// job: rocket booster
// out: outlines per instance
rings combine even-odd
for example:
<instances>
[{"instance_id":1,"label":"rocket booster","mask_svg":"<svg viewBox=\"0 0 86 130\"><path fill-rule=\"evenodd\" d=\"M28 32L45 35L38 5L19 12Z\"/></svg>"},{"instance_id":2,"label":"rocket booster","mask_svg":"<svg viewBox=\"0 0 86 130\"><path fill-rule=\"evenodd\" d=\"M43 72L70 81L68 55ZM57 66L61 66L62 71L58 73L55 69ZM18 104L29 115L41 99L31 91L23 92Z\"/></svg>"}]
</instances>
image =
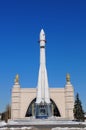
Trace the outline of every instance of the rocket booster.
<instances>
[{"instance_id":1,"label":"rocket booster","mask_svg":"<svg viewBox=\"0 0 86 130\"><path fill-rule=\"evenodd\" d=\"M45 60L46 62L45 57L45 44L46 42L44 30L42 29L40 33L40 39L39 37L40 41L39 39L40 45L40 65L39 72L38 81L37 90L37 94L36 103L38 103L38 104L42 102L45 102L49 104L50 103L49 90L48 80L46 67L46 63Z\"/></svg>"}]
</instances>

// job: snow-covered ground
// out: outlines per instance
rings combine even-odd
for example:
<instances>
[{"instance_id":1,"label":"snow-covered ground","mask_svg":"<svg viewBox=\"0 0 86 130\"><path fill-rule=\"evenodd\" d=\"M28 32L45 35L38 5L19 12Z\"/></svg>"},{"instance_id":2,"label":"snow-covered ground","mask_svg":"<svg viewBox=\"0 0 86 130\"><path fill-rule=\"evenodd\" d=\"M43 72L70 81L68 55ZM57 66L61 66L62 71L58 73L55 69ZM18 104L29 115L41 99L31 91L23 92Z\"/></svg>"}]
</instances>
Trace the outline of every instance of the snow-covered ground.
<instances>
[{"instance_id":1,"label":"snow-covered ground","mask_svg":"<svg viewBox=\"0 0 86 130\"><path fill-rule=\"evenodd\" d=\"M32 128L30 127L22 127L21 129L17 127L18 128L9 128L9 129L5 127L6 128L0 128L0 130L32 130Z\"/></svg>"},{"instance_id":2,"label":"snow-covered ground","mask_svg":"<svg viewBox=\"0 0 86 130\"><path fill-rule=\"evenodd\" d=\"M6 127L2 128L0 128L0 130L33 130L32 127L26 127L18 128L20 127L14 128L9 128L9 129ZM77 127L73 128L70 128L66 127L62 128L60 127L56 127L58 128L53 128L50 130L86 130L86 128L75 128ZM33 129L35 130L35 128Z\"/></svg>"},{"instance_id":3,"label":"snow-covered ground","mask_svg":"<svg viewBox=\"0 0 86 130\"><path fill-rule=\"evenodd\" d=\"M52 130L86 130L86 128L69 128L67 127L63 128L60 127L56 128L52 128Z\"/></svg>"},{"instance_id":4,"label":"snow-covered ground","mask_svg":"<svg viewBox=\"0 0 86 130\"><path fill-rule=\"evenodd\" d=\"M0 121L0 127L3 126L4 126L8 123L3 122L5 121Z\"/></svg>"},{"instance_id":5,"label":"snow-covered ground","mask_svg":"<svg viewBox=\"0 0 86 130\"><path fill-rule=\"evenodd\" d=\"M39 120L35 119L30 120L32 119L28 120L20 120L12 121L14 120L9 120L8 123L3 122L5 121L0 122L0 130L28 130L32 130L32 127L29 127L30 124L31 125L33 126L36 125L64 125L62 126L67 125L72 125L74 126L71 128L66 127L62 128L61 127L53 128L51 129L54 130L86 130L86 122L79 122L71 121L67 121L63 120L65 121L57 120L49 120L37 119ZM79 128L73 127L76 125L80 125L78 126L83 125L81 124L85 125L85 128ZM7 126L7 125L11 125L12 126L13 125L17 127L15 128L10 128L8 129ZM23 125L28 125L28 126L28 127L23 127L25 126ZM19 128L19 124L21 127L22 128Z\"/></svg>"}]
</instances>

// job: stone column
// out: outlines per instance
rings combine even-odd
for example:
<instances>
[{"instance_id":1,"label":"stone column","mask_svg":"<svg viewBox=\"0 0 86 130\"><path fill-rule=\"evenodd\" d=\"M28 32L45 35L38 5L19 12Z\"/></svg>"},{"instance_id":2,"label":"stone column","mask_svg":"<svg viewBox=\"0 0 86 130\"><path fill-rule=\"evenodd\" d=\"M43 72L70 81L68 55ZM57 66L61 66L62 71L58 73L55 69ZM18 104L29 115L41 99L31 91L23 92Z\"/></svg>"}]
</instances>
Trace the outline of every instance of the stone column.
<instances>
[{"instance_id":1,"label":"stone column","mask_svg":"<svg viewBox=\"0 0 86 130\"><path fill-rule=\"evenodd\" d=\"M11 108L11 119L16 119L20 118L20 88L19 81L19 77L17 74L14 82L14 85L12 89L12 95Z\"/></svg>"},{"instance_id":2,"label":"stone column","mask_svg":"<svg viewBox=\"0 0 86 130\"><path fill-rule=\"evenodd\" d=\"M70 76L71 75L67 74L66 79L65 92L65 107L66 105L65 110L66 118L71 120L74 119L73 113L74 103L74 90L72 85L70 81Z\"/></svg>"}]
</instances>

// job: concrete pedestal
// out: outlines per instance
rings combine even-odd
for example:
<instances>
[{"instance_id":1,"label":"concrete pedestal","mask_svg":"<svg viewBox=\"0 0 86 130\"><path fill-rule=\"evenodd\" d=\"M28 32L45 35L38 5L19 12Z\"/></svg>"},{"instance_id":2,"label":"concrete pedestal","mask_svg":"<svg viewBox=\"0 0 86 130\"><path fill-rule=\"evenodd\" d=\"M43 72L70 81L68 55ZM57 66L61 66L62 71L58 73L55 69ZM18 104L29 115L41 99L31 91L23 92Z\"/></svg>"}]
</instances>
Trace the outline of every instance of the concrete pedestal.
<instances>
[{"instance_id":1,"label":"concrete pedestal","mask_svg":"<svg viewBox=\"0 0 86 130\"><path fill-rule=\"evenodd\" d=\"M36 104L36 108L35 115L36 118L47 118L52 116L51 112L52 112L51 108L51 104L41 103L40 104Z\"/></svg>"}]
</instances>

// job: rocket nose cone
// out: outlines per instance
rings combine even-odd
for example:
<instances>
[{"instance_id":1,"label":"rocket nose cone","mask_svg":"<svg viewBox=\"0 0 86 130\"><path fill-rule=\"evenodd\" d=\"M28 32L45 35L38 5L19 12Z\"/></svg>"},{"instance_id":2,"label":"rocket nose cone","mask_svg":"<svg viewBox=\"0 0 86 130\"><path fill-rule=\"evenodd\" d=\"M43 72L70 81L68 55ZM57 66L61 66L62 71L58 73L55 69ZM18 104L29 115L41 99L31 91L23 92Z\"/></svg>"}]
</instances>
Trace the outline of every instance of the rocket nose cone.
<instances>
[{"instance_id":1,"label":"rocket nose cone","mask_svg":"<svg viewBox=\"0 0 86 130\"><path fill-rule=\"evenodd\" d=\"M40 34L45 34L43 29L41 29Z\"/></svg>"},{"instance_id":2,"label":"rocket nose cone","mask_svg":"<svg viewBox=\"0 0 86 130\"><path fill-rule=\"evenodd\" d=\"M41 29L40 34L40 40L45 40L45 33L43 29Z\"/></svg>"}]
</instances>

